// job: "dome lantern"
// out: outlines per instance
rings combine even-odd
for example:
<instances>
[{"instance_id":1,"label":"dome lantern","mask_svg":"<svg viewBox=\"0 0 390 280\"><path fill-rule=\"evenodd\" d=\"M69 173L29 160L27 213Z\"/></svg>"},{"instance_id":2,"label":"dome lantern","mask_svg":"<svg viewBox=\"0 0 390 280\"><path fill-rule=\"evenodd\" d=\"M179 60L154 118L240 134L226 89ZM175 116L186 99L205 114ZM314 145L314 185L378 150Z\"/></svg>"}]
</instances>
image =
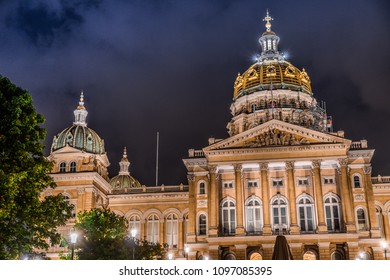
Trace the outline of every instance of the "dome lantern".
<instances>
[{"instance_id":1,"label":"dome lantern","mask_svg":"<svg viewBox=\"0 0 390 280\"><path fill-rule=\"evenodd\" d=\"M74 125L87 126L86 119L88 112L86 109L84 105L84 95L82 91L81 93L78 107L74 110L75 120L73 123Z\"/></svg>"},{"instance_id":2,"label":"dome lantern","mask_svg":"<svg viewBox=\"0 0 390 280\"><path fill-rule=\"evenodd\" d=\"M267 12L266 17L262 20L266 22L265 26L266 30L259 39L259 42L262 48L262 51L260 57L258 57L259 62L261 61L277 59L278 60L283 60L283 57L279 54L278 47L279 42L280 38L271 30L271 23L270 21L274 19L269 15L268 9Z\"/></svg>"},{"instance_id":3,"label":"dome lantern","mask_svg":"<svg viewBox=\"0 0 390 280\"><path fill-rule=\"evenodd\" d=\"M130 163L127 158L127 154L126 147L124 147L124 151L122 159L119 163L120 167L119 175L130 175L129 169Z\"/></svg>"}]
</instances>

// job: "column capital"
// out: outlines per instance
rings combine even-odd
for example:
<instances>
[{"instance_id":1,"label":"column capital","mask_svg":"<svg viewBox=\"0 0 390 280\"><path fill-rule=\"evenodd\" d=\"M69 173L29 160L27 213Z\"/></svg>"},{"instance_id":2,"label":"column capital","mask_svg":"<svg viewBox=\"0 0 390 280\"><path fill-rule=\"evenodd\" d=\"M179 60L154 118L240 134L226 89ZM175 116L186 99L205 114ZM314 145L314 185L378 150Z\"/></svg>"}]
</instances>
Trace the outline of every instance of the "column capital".
<instances>
[{"instance_id":1,"label":"column capital","mask_svg":"<svg viewBox=\"0 0 390 280\"><path fill-rule=\"evenodd\" d=\"M372 173L372 166L364 166L363 170L365 175L367 175Z\"/></svg>"},{"instance_id":2,"label":"column capital","mask_svg":"<svg viewBox=\"0 0 390 280\"><path fill-rule=\"evenodd\" d=\"M266 170L267 172L268 168L268 162L260 162L259 164L260 170Z\"/></svg>"},{"instance_id":3,"label":"column capital","mask_svg":"<svg viewBox=\"0 0 390 280\"><path fill-rule=\"evenodd\" d=\"M286 164L286 170L292 170L294 167L294 161L288 161L284 164Z\"/></svg>"},{"instance_id":4,"label":"column capital","mask_svg":"<svg viewBox=\"0 0 390 280\"><path fill-rule=\"evenodd\" d=\"M233 165L235 172L241 172L242 170L242 164L233 164Z\"/></svg>"},{"instance_id":5,"label":"column capital","mask_svg":"<svg viewBox=\"0 0 390 280\"><path fill-rule=\"evenodd\" d=\"M342 159L338 159L339 163L341 167L347 167L348 163L348 158L340 158Z\"/></svg>"},{"instance_id":6,"label":"column capital","mask_svg":"<svg viewBox=\"0 0 390 280\"><path fill-rule=\"evenodd\" d=\"M217 169L217 166L215 165L209 165L208 168L210 173L216 173Z\"/></svg>"},{"instance_id":7,"label":"column capital","mask_svg":"<svg viewBox=\"0 0 390 280\"><path fill-rule=\"evenodd\" d=\"M321 164L321 160L313 160L312 163L313 168L320 168Z\"/></svg>"},{"instance_id":8,"label":"column capital","mask_svg":"<svg viewBox=\"0 0 390 280\"><path fill-rule=\"evenodd\" d=\"M188 181L191 182L195 182L195 175L191 174L188 174L187 177Z\"/></svg>"}]
</instances>

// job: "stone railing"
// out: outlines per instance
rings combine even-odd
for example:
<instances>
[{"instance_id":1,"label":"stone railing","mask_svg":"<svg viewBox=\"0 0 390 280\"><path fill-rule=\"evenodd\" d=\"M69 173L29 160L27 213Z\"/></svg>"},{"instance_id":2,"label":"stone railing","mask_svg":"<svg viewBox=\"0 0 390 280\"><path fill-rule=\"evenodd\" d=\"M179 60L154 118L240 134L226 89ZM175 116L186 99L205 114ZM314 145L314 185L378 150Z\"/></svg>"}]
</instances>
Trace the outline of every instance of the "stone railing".
<instances>
[{"instance_id":1,"label":"stone railing","mask_svg":"<svg viewBox=\"0 0 390 280\"><path fill-rule=\"evenodd\" d=\"M367 140L362 140L358 141L352 142L350 148L351 150L366 149L368 148L368 144Z\"/></svg>"},{"instance_id":2,"label":"stone railing","mask_svg":"<svg viewBox=\"0 0 390 280\"><path fill-rule=\"evenodd\" d=\"M204 153L203 150L201 150L189 149L188 152L188 154L190 158L195 157L204 157Z\"/></svg>"},{"instance_id":3,"label":"stone railing","mask_svg":"<svg viewBox=\"0 0 390 280\"><path fill-rule=\"evenodd\" d=\"M390 183L390 176L382 176L378 175L377 177L371 177L372 183L374 184L389 183Z\"/></svg>"},{"instance_id":4,"label":"stone railing","mask_svg":"<svg viewBox=\"0 0 390 280\"><path fill-rule=\"evenodd\" d=\"M159 186L153 186L147 187L143 185L141 188L134 188L114 189L112 190L111 194L130 194L135 193L133 194L148 193L157 193L178 192L188 192L189 188L188 185L187 185L179 184L181 185L167 186L163 185Z\"/></svg>"}]
</instances>

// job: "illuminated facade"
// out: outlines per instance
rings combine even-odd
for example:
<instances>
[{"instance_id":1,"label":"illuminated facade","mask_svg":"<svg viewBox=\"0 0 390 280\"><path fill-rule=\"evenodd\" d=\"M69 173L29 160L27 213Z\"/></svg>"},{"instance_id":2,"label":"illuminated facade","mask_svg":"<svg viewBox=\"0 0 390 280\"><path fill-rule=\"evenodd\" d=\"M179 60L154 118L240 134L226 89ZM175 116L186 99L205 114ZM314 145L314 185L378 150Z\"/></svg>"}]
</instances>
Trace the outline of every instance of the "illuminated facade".
<instances>
[{"instance_id":1,"label":"illuminated facade","mask_svg":"<svg viewBox=\"0 0 390 280\"><path fill-rule=\"evenodd\" d=\"M372 177L371 160L375 151L369 148L366 140L354 141L345 138L342 131L333 132L329 117L313 95L308 74L292 65L278 51L279 38L271 29L271 17L265 16L266 30L259 39L262 51L256 62L247 71L238 75L234 84L233 102L231 106L232 119L227 126L229 136L225 139L209 139L209 146L199 150L190 149L188 158L183 160L188 172L188 185L146 187L130 175L126 149L121 161L119 174L109 180L107 172L109 162L104 149L104 141L86 125L87 112L81 97L73 125L54 137L50 158L55 164L51 174L58 186L52 193L63 193L76 207L76 212L104 206L129 219L130 229L137 228L137 236L153 242L167 243L175 258L201 259L207 257L214 259L271 259L276 236L283 233L288 240L294 259L384 259L385 255L381 243L385 240L390 241L390 177ZM66 226L59 229L66 238L74 223L74 219ZM50 248L48 255L61 251L62 247Z\"/></svg>"}]
</instances>

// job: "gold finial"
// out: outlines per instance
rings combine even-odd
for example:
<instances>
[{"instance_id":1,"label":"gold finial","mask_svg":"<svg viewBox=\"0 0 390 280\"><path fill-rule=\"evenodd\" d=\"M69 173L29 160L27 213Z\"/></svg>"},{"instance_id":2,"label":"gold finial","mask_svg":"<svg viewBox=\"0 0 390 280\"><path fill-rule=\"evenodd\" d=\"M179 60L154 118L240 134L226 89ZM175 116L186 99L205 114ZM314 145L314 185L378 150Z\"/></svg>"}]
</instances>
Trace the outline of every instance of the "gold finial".
<instances>
[{"instance_id":1,"label":"gold finial","mask_svg":"<svg viewBox=\"0 0 390 280\"><path fill-rule=\"evenodd\" d=\"M127 150L125 145L124 150L123 157L126 158L127 158Z\"/></svg>"},{"instance_id":2,"label":"gold finial","mask_svg":"<svg viewBox=\"0 0 390 280\"><path fill-rule=\"evenodd\" d=\"M79 107L78 105L77 109L85 109L84 104L84 96L83 91L81 91L79 103Z\"/></svg>"},{"instance_id":3,"label":"gold finial","mask_svg":"<svg viewBox=\"0 0 390 280\"><path fill-rule=\"evenodd\" d=\"M267 8L267 13L265 18L262 20L266 22L266 31L269 32L271 31L271 25L270 21L274 19L273 18L269 16L269 12Z\"/></svg>"}]
</instances>

